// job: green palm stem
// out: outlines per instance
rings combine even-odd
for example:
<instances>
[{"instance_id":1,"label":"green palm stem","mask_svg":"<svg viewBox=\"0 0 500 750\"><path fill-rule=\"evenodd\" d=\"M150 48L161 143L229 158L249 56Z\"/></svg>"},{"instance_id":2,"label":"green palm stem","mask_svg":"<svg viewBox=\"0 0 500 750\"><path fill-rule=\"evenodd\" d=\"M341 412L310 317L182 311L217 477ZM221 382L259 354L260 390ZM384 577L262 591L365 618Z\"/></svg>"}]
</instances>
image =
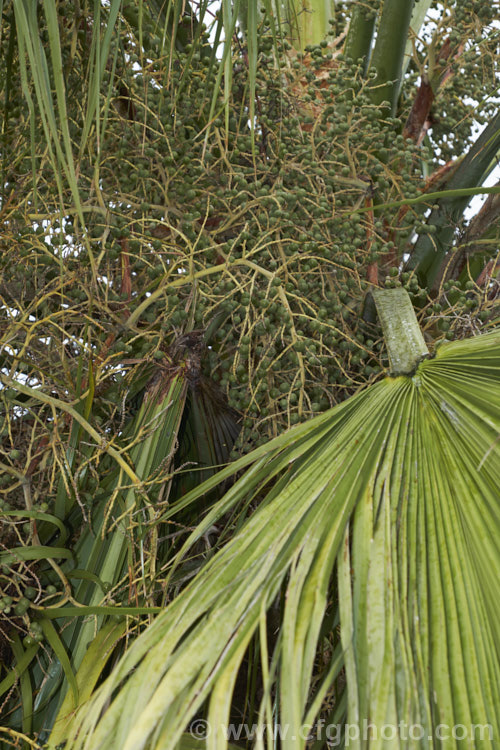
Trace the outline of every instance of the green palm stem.
<instances>
[{"instance_id":1,"label":"green palm stem","mask_svg":"<svg viewBox=\"0 0 500 750\"><path fill-rule=\"evenodd\" d=\"M406 290L402 288L390 289L383 289L373 288L371 292L383 330L384 340L388 351L391 376L404 375L412 373L423 358L429 356L429 352L425 342L413 309L411 301Z\"/></svg>"},{"instance_id":2,"label":"green palm stem","mask_svg":"<svg viewBox=\"0 0 500 750\"><path fill-rule=\"evenodd\" d=\"M418 0L414 5L410 25L409 33L407 38L402 71L403 71L403 76L406 72L414 50L414 41L418 36L421 29L424 23L428 12L434 0Z\"/></svg>"},{"instance_id":3,"label":"green palm stem","mask_svg":"<svg viewBox=\"0 0 500 750\"><path fill-rule=\"evenodd\" d=\"M364 67L365 74L369 65L372 42L376 24L377 15L374 13L367 14L366 8L358 5L353 8L344 50L346 56L351 58L355 61L362 59Z\"/></svg>"},{"instance_id":4,"label":"green palm stem","mask_svg":"<svg viewBox=\"0 0 500 750\"><path fill-rule=\"evenodd\" d=\"M443 261L452 248L457 225L463 217L463 213L470 200L470 195L439 198L426 222L438 228L436 233L419 235L406 266L406 270L416 270L422 286L432 286L438 277ZM458 190L480 186L494 166L494 159L500 147L500 110L471 147L443 188L447 190Z\"/></svg>"},{"instance_id":5,"label":"green palm stem","mask_svg":"<svg viewBox=\"0 0 500 750\"><path fill-rule=\"evenodd\" d=\"M325 38L329 29L329 21L334 15L334 2L330 0L288 0L284 8L287 19L292 29L293 36L290 40L297 49L302 50L308 45L317 45Z\"/></svg>"},{"instance_id":6,"label":"green palm stem","mask_svg":"<svg viewBox=\"0 0 500 750\"><path fill-rule=\"evenodd\" d=\"M405 52L412 15L413 5L413 0L385 0L383 7L377 32L377 37L371 58L370 65L375 68L376 76L371 93L372 102L378 104L388 100L392 114L396 112L397 102L402 78L402 74L405 57Z\"/></svg>"}]
</instances>

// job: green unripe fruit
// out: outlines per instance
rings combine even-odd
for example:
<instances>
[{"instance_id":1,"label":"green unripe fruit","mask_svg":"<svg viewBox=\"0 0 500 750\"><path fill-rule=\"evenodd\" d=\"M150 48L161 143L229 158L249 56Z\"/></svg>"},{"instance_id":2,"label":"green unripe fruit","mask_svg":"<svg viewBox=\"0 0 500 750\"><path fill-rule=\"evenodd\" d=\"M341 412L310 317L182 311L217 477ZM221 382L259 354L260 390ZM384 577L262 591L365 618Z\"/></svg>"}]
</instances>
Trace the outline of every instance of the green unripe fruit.
<instances>
[{"instance_id":1,"label":"green unripe fruit","mask_svg":"<svg viewBox=\"0 0 500 750\"><path fill-rule=\"evenodd\" d=\"M14 608L15 615L22 616L26 613L30 605L30 601L27 598L23 597L19 600L19 601Z\"/></svg>"}]
</instances>

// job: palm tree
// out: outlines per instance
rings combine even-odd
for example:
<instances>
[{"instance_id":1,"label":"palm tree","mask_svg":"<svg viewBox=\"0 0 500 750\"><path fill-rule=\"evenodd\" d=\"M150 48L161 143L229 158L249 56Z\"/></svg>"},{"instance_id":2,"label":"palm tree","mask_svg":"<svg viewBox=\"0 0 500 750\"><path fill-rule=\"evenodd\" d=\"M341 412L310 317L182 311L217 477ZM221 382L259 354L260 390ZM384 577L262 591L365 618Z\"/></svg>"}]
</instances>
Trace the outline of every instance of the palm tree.
<instances>
[{"instance_id":1,"label":"palm tree","mask_svg":"<svg viewBox=\"0 0 500 750\"><path fill-rule=\"evenodd\" d=\"M317 727L373 724L380 734L369 745L427 746L420 736L388 740L379 730L405 722L434 737L438 724L492 726L484 747L498 743L498 592L497 511L498 463L498 187L484 187L499 147L500 127L493 89L498 40L493 7L452 3L432 9L428 1L321 5L223 2L215 18L213 4L133 2L76 6L47 0L39 7L14 0L3 4L2 27L2 335L2 563L4 742L68 742L67 747L160 747L193 744L186 730L193 717L208 719L224 747L223 726L231 722L290 727L282 745L303 747L309 723L319 746L326 742ZM472 196L490 194L473 218L465 212ZM369 739L344 735L343 742L367 748ZM405 312L408 293L420 325ZM383 287L398 301L387 311Z\"/></svg>"}]
</instances>

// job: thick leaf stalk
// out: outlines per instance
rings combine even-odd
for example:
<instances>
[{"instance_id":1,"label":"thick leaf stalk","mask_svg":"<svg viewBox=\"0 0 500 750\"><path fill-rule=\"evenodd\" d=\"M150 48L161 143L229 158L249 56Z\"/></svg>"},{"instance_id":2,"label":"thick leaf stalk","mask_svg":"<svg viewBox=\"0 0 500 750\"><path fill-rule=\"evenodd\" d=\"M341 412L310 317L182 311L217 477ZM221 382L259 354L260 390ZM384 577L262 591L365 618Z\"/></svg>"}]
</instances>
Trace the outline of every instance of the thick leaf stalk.
<instances>
[{"instance_id":1,"label":"thick leaf stalk","mask_svg":"<svg viewBox=\"0 0 500 750\"><path fill-rule=\"evenodd\" d=\"M403 288L395 289L384 289L374 288L371 293L374 300L384 333L385 342L388 350L391 375L407 375L413 372L420 361L430 355L420 329L409 295Z\"/></svg>"},{"instance_id":2,"label":"thick leaf stalk","mask_svg":"<svg viewBox=\"0 0 500 750\"><path fill-rule=\"evenodd\" d=\"M437 279L443 262L450 251L456 236L457 227L470 200L470 195L457 193L439 199L427 220L427 224L436 227L434 234L421 234L413 247L407 265L408 270L415 269L422 283L431 286ZM500 148L500 111L491 121L469 150L445 185L447 191L458 191L480 186L493 167L495 158Z\"/></svg>"},{"instance_id":3,"label":"thick leaf stalk","mask_svg":"<svg viewBox=\"0 0 500 750\"><path fill-rule=\"evenodd\" d=\"M395 113L401 84L404 61L405 51L412 14L413 0L385 0L383 6L377 33L377 38L370 62L376 71L377 75L372 93L372 99L375 103L380 104L385 101L389 102L392 113Z\"/></svg>"}]
</instances>

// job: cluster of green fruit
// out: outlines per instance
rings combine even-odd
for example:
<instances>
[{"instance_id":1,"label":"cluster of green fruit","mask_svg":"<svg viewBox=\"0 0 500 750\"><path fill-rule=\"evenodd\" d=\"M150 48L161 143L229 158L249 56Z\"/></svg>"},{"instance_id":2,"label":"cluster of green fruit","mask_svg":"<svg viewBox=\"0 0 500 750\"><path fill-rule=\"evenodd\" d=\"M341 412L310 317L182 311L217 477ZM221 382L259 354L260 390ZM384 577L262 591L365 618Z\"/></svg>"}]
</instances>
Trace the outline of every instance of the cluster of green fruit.
<instances>
[{"instance_id":1,"label":"cluster of green fruit","mask_svg":"<svg viewBox=\"0 0 500 750\"><path fill-rule=\"evenodd\" d=\"M4 594L0 589L0 614L5 620L9 618L16 630L23 634L23 644L26 648L44 640L42 625L30 609L31 605L41 592L33 586L27 586L13 594ZM7 590L11 590L12 570L5 564L2 568L2 578L9 582ZM49 597L58 592L54 585L46 585L43 591L44 596Z\"/></svg>"},{"instance_id":2,"label":"cluster of green fruit","mask_svg":"<svg viewBox=\"0 0 500 750\"><path fill-rule=\"evenodd\" d=\"M378 329L364 314L370 267L378 266L379 283L407 285L423 316L433 320L439 312L447 322L480 311L480 289L429 299L429 289L420 287L414 275L401 275L401 262L415 231L434 232L425 219L425 207L371 213L382 203L415 196L424 189L422 162L426 173L450 154L450 136L437 124L423 149L402 134L412 99L407 96L397 117L388 117L384 108L372 104L373 70L365 75L359 63L332 53L326 42L293 57L283 48L278 75L269 24L264 16L256 85L256 122L250 130L247 96L249 75L243 59L234 67L228 111L220 98L210 118L215 72L202 46L195 56L189 45L172 60L162 52L162 40L150 29L147 59L137 53L125 26L120 41L126 54L118 62L113 79L107 69L102 82L103 104L113 91L104 137L91 136L78 167L86 224L85 230L72 212L60 219L58 192L47 164L38 173L37 195L46 208L46 220L22 225L18 205L16 247L7 251L3 262L7 283L37 322L38 336L50 341L45 352L26 352L22 367L36 369L59 393L67 387L67 368L85 344L98 357L110 336L114 343L102 354L110 371L124 360L147 356L188 329L207 327L215 318L220 322L204 361L206 370L226 391L230 403L245 415L240 443L250 445L339 401L379 374L385 365ZM68 70L68 104L75 154L82 132L77 84L86 60L84 46L70 46L69 39L62 59L74 57L75 66ZM448 115L461 126L454 131L453 149L460 148L471 135L473 106L448 93L459 82L452 76L442 94ZM465 50L463 60L472 67L473 96L483 98L488 84L472 49ZM30 173L31 155L16 160L17 177ZM110 402L94 415L103 426L111 417L113 406ZM126 328L127 317L140 303L144 308L134 327ZM65 348L54 342L60 319L64 320ZM31 186L24 182L26 212L31 211ZM345 14L340 5L333 27L340 28ZM68 29L72 11L61 10Z\"/></svg>"}]
</instances>

